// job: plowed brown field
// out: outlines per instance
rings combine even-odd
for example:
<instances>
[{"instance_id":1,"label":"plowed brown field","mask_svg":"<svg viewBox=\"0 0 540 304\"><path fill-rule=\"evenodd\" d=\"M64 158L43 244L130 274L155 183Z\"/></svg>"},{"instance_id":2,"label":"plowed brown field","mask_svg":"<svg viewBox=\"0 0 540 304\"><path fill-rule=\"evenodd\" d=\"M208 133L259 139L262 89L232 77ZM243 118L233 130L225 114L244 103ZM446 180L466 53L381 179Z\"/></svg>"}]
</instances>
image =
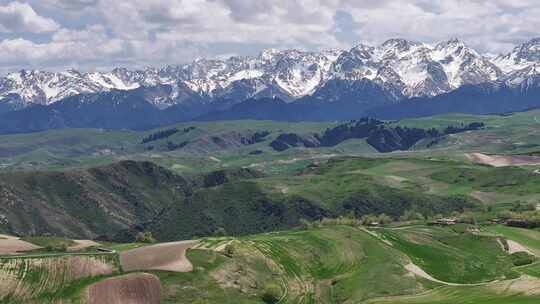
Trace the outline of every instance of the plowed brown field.
<instances>
[{"instance_id":1,"label":"plowed brown field","mask_svg":"<svg viewBox=\"0 0 540 304\"><path fill-rule=\"evenodd\" d=\"M110 278L93 284L88 288L87 297L89 304L142 304L160 304L161 288L159 278L153 275L144 273L135 273L118 277Z\"/></svg>"},{"instance_id":2,"label":"plowed brown field","mask_svg":"<svg viewBox=\"0 0 540 304\"><path fill-rule=\"evenodd\" d=\"M192 265L185 255L186 250L196 245L199 241L182 241L176 242L163 243L134 249L120 253L120 260L123 271L146 270L162 270L180 272L188 272L193 269Z\"/></svg>"}]
</instances>

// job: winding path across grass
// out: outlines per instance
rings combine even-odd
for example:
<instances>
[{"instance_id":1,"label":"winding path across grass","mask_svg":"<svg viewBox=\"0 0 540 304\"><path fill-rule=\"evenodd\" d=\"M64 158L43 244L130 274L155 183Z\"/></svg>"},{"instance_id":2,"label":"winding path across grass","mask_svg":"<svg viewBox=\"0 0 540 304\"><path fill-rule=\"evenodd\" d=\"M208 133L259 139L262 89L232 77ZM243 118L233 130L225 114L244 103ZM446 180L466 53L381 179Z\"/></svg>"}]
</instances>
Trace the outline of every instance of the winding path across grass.
<instances>
[{"instance_id":1,"label":"winding path across grass","mask_svg":"<svg viewBox=\"0 0 540 304\"><path fill-rule=\"evenodd\" d=\"M454 283L442 281L437 279L433 277L427 273L425 271L415 264L411 262L403 267L410 272L418 276L434 282L435 282L449 286L481 286L491 284L496 282L499 280L489 281L491 282L475 283L464 284L462 283Z\"/></svg>"},{"instance_id":2,"label":"winding path across grass","mask_svg":"<svg viewBox=\"0 0 540 304\"><path fill-rule=\"evenodd\" d=\"M421 268L417 265L410 261L410 257L408 257L409 263L403 266L406 270L415 275L434 282L449 286L481 286L491 284L499 281L498 280L488 281L490 282L474 283L455 283L439 280L433 277L427 273ZM393 246L389 240L383 238L378 234L365 228L361 228L359 229L367 233L385 244L389 246ZM388 228L377 228L382 229L399 230L406 229L414 226L408 226Z\"/></svg>"},{"instance_id":3,"label":"winding path across grass","mask_svg":"<svg viewBox=\"0 0 540 304\"><path fill-rule=\"evenodd\" d=\"M126 251L120 253L120 260L123 270L127 271L140 270L162 270L178 272L190 272L193 268L192 264L187 258L185 254L187 249L192 248L200 242L191 240L189 241L185 241L162 243L154 245L142 247Z\"/></svg>"}]
</instances>

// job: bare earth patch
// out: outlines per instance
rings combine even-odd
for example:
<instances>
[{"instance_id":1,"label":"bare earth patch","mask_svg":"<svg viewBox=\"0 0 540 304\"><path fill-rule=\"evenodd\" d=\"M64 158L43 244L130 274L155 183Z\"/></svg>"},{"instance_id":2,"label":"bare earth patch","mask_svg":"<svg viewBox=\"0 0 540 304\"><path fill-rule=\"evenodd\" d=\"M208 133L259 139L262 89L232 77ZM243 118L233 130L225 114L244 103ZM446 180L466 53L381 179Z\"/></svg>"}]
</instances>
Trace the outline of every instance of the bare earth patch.
<instances>
[{"instance_id":1,"label":"bare earth patch","mask_svg":"<svg viewBox=\"0 0 540 304\"><path fill-rule=\"evenodd\" d=\"M35 250L41 248L41 247L25 241L21 240L17 237L10 236L6 235L0 235L0 255L12 255L17 254L21 252Z\"/></svg>"},{"instance_id":2,"label":"bare earth patch","mask_svg":"<svg viewBox=\"0 0 540 304\"><path fill-rule=\"evenodd\" d=\"M404 268L408 271L419 277L421 277L431 281L439 283L450 286L478 286L490 284L491 282L472 284L466 284L452 283L439 280L433 277L427 273L422 269L414 263L410 263L404 266Z\"/></svg>"},{"instance_id":3,"label":"bare earth patch","mask_svg":"<svg viewBox=\"0 0 540 304\"><path fill-rule=\"evenodd\" d=\"M75 245L68 247L68 251L79 251L87 248L99 246L102 245L92 240L73 240L75 243Z\"/></svg>"},{"instance_id":4,"label":"bare earth patch","mask_svg":"<svg viewBox=\"0 0 540 304\"><path fill-rule=\"evenodd\" d=\"M19 300L23 303L34 302L30 301L33 297L43 293L49 293L58 290L71 282L84 278L102 275L107 275L117 271L116 266L109 262L105 256L62 256L55 257L16 259L9 259L3 260L0 264L0 303L6 297L11 297Z\"/></svg>"},{"instance_id":5,"label":"bare earth patch","mask_svg":"<svg viewBox=\"0 0 540 304\"><path fill-rule=\"evenodd\" d=\"M508 246L508 252L511 254L518 252L525 252L531 255L534 255L531 251L522 245L516 242L511 240L507 240Z\"/></svg>"},{"instance_id":6,"label":"bare earth patch","mask_svg":"<svg viewBox=\"0 0 540 304\"><path fill-rule=\"evenodd\" d=\"M126 251L120 253L120 262L124 271L145 270L161 270L179 272L188 272L192 271L193 267L190 261L187 259L185 254L187 249L194 247L199 241L181 241L179 242L175 242L163 243L134 249Z\"/></svg>"},{"instance_id":7,"label":"bare earth patch","mask_svg":"<svg viewBox=\"0 0 540 304\"><path fill-rule=\"evenodd\" d=\"M470 193L470 196L479 200L482 202L486 203L493 202L497 201L502 196L498 193L494 192L492 192L475 191Z\"/></svg>"},{"instance_id":8,"label":"bare earth patch","mask_svg":"<svg viewBox=\"0 0 540 304\"><path fill-rule=\"evenodd\" d=\"M465 156L467 159L473 162L488 165L495 167L515 166L532 165L540 165L540 157L523 155L488 155L481 153L466 153Z\"/></svg>"},{"instance_id":9,"label":"bare earth patch","mask_svg":"<svg viewBox=\"0 0 540 304\"><path fill-rule=\"evenodd\" d=\"M526 276L523 276L514 280L497 282L489 287L496 292L502 292L500 291L519 293L531 296L534 295L540 295L540 282L538 279Z\"/></svg>"},{"instance_id":10,"label":"bare earth patch","mask_svg":"<svg viewBox=\"0 0 540 304\"><path fill-rule=\"evenodd\" d=\"M87 291L88 304L122 304L126 303L133 304L159 304L161 296L161 287L159 279L154 275L143 273L138 274L130 274L118 277L111 278L92 284Z\"/></svg>"}]
</instances>

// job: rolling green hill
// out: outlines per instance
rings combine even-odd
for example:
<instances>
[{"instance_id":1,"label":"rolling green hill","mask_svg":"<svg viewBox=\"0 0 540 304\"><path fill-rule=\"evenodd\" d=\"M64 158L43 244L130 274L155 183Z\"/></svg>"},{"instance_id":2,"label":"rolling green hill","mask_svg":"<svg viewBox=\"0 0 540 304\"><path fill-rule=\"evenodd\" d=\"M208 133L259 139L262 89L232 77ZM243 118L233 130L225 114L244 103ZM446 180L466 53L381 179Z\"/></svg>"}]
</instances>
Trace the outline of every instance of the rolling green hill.
<instances>
[{"instance_id":1,"label":"rolling green hill","mask_svg":"<svg viewBox=\"0 0 540 304\"><path fill-rule=\"evenodd\" d=\"M322 147L307 149L301 147L278 152L269 146L282 133L293 133L302 136L311 136L343 124L343 122L323 123L290 123L246 120L207 123L203 122L184 123L142 132L123 130L77 129L54 130L46 132L0 136L0 170L20 170L86 168L113 163L126 159L155 162L176 172L189 173L209 171L230 167L247 166L256 166L268 172L286 171L294 163L312 159L324 159L334 155L366 155L384 158L387 154L379 153L363 139L348 139L332 147ZM430 129L436 128L441 130L449 126L459 126L477 122L485 123L485 129L449 135L436 140L422 140L400 155L411 155L415 157L434 157L457 160L463 160L463 152L479 151L490 153L535 153L540 150L539 130L540 112L536 110L506 115L473 115L451 114L392 122L387 126ZM143 140L172 129L179 131L164 137L157 137L150 141Z\"/></svg>"},{"instance_id":2,"label":"rolling green hill","mask_svg":"<svg viewBox=\"0 0 540 304\"><path fill-rule=\"evenodd\" d=\"M525 271L523 267L514 267L509 254L499 245L498 236L484 236L454 227L435 227L419 225L409 227L368 229L357 225L343 225L336 222L327 222L310 228L235 237L214 237L201 239L197 248L187 251L187 257L193 265L193 271L184 273L161 271L149 271L161 280L162 303L400 303L537 303L540 299L540 279L532 276L538 264L527 265ZM2 285L11 292L6 303L19 303L23 298L27 302L82 303L85 288L90 284L108 277L124 274L114 254L107 255L69 256L16 259L0 259L0 273L22 274L8 278L11 285ZM72 272L64 271L82 265L73 261L82 259L87 263L101 265L104 273L96 275L79 271L80 276L74 277ZM13 285L20 281L28 292L14 292ZM422 275L410 265L415 265L426 273ZM114 248L130 247L126 244Z\"/></svg>"},{"instance_id":3,"label":"rolling green hill","mask_svg":"<svg viewBox=\"0 0 540 304\"><path fill-rule=\"evenodd\" d=\"M499 116L446 115L384 123L390 128L404 127L428 129L482 122L486 128L417 141L410 150L397 153L378 153L363 139L348 137L332 146L308 148L295 146L279 153L269 145L281 134L293 133L302 138L313 137L337 126L347 129L352 123L284 123L264 121L240 121L179 124L145 132L78 129L0 136L0 233L22 236L24 240L46 248L36 253L46 256L8 259L0 257L0 280L21 294L12 294L4 302L59 301L78 304L85 286L107 277L125 274L117 265L117 252L105 257L90 252L85 262L108 266L108 272L96 275L75 276L65 270L81 262L70 253L58 252L74 243L70 239L96 239L116 251L142 246L140 234L159 241L201 239L201 246L187 252L195 271L187 273L152 271L161 281L163 303L406 303L538 303L540 299L540 267L535 258L521 252L510 254L507 247L514 241L536 255L540 255L540 231L490 224L492 219L540 217L540 165L495 167L473 163L463 155L470 152L537 155L540 150L540 110ZM455 217L464 223L449 227L426 225L441 217Z\"/></svg>"},{"instance_id":4,"label":"rolling green hill","mask_svg":"<svg viewBox=\"0 0 540 304\"><path fill-rule=\"evenodd\" d=\"M325 217L374 215L385 214L397 219L408 211L419 213L424 217L478 209L481 205L475 198L451 193L440 193L419 192L407 186L393 185L385 180L362 172L363 168L373 167L388 160L357 158L345 158L312 165L293 174L277 174L268 176L252 169L231 169L193 175L180 175L150 162L123 161L115 164L87 169L60 171L25 171L0 174L0 212L5 218L0 227L0 231L22 235L34 235L49 234L78 238L99 238L129 241L140 231L151 231L158 240L169 240L219 234L238 235L283 229L298 226L302 220L319 220ZM426 165L436 166L431 162L425 161Z\"/></svg>"}]
</instances>

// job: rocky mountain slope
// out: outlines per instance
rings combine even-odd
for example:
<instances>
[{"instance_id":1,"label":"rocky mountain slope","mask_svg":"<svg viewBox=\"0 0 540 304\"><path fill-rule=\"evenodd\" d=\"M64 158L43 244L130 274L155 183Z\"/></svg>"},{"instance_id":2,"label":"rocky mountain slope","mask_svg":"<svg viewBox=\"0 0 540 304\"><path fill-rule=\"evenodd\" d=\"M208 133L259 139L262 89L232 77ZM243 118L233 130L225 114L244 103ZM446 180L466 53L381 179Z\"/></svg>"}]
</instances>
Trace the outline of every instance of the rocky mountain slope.
<instances>
[{"instance_id":1,"label":"rocky mountain slope","mask_svg":"<svg viewBox=\"0 0 540 304\"><path fill-rule=\"evenodd\" d=\"M187 120L265 119L289 121L310 121L356 119L366 115L382 118L394 118L429 115L448 112L459 112L480 114L522 110L540 106L538 95L540 85L540 39L534 39L517 47L509 53L495 57L486 57L455 38L432 45L401 39L391 39L378 46L358 45L349 50L330 50L318 52L295 50L267 50L255 57L233 57L222 60L199 59L189 64L139 70L115 69L110 72L95 72L83 73L72 70L63 72L22 71L9 74L0 80L0 133L34 132L54 128L77 127L145 129Z\"/></svg>"},{"instance_id":2,"label":"rocky mountain slope","mask_svg":"<svg viewBox=\"0 0 540 304\"><path fill-rule=\"evenodd\" d=\"M217 98L231 98L243 100L252 97L263 97L274 96L289 101L314 93L331 79L354 80L369 79L382 87L396 99L418 96L434 96L457 88L463 85L499 81L519 86L523 77L537 74L536 68L540 61L540 39L534 39L517 47L510 53L491 59L483 55L456 39L441 42L434 45L400 39L391 39L377 46L358 45L349 50L332 50L313 52L293 49L287 50L267 49L255 57L231 57L227 59L200 59L188 64L138 70L118 68L108 72L93 72L85 73L73 70L63 72L23 71L11 73L0 79L0 98L19 107L35 104L48 105L67 97L83 93L107 92L113 89L124 90L163 85L168 88L157 94L147 97L148 101L161 109L199 97L207 102Z\"/></svg>"},{"instance_id":3,"label":"rocky mountain slope","mask_svg":"<svg viewBox=\"0 0 540 304\"><path fill-rule=\"evenodd\" d=\"M245 168L235 168L184 177L151 162L123 161L109 165L87 169L59 171L19 171L0 174L0 232L15 235L43 235L50 234L75 238L98 238L132 242L139 231L150 231L158 240L190 239L200 236L223 234L236 235L284 229L299 225L302 218L309 221L349 213L352 209L359 214L384 213L398 217L411 208L428 213L446 213L475 206L474 201L460 197L448 197L418 194L374 183L365 178L355 178L354 194L344 198L336 193L343 193L335 187L335 202L317 201L305 194L288 195L278 190L283 181L274 177L267 179L258 171ZM307 172L305 177L296 176L301 187L311 186L311 176L318 172ZM344 184L339 181L348 177L331 175L326 180L331 183ZM396 196L402 197L398 206L391 203Z\"/></svg>"}]
</instances>

